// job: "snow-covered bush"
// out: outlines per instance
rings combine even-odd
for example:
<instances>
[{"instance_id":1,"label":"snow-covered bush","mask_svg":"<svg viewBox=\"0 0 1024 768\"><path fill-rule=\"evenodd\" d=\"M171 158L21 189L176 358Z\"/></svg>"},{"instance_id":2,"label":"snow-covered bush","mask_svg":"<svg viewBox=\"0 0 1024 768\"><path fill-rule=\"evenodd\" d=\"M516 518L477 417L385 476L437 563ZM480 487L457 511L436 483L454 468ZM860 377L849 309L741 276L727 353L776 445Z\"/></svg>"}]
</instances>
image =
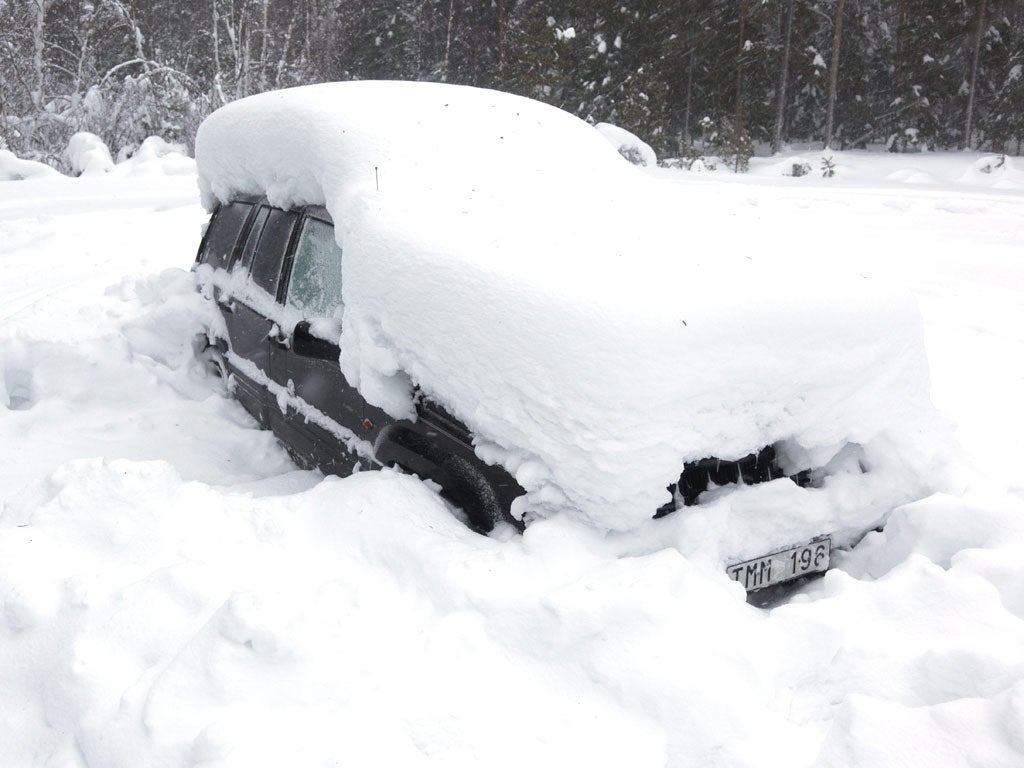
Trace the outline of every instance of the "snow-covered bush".
<instances>
[{"instance_id":1,"label":"snow-covered bush","mask_svg":"<svg viewBox=\"0 0 1024 768\"><path fill-rule=\"evenodd\" d=\"M170 175L190 174L195 172L195 162L187 156L187 150L183 144L171 143L158 136L149 136L125 160L126 164L130 165L132 173L160 173Z\"/></svg>"},{"instance_id":2,"label":"snow-covered bush","mask_svg":"<svg viewBox=\"0 0 1024 768\"><path fill-rule=\"evenodd\" d=\"M800 177L805 176L811 172L812 168L810 163L800 158L794 158L791 164L791 171L790 175L794 177Z\"/></svg>"},{"instance_id":3,"label":"snow-covered bush","mask_svg":"<svg viewBox=\"0 0 1024 768\"><path fill-rule=\"evenodd\" d=\"M886 145L889 152L898 153L910 153L926 151L929 145L921 140L921 133L918 128L910 127L900 131L896 132L890 135Z\"/></svg>"},{"instance_id":4,"label":"snow-covered bush","mask_svg":"<svg viewBox=\"0 0 1024 768\"><path fill-rule=\"evenodd\" d=\"M0 181L11 181L50 176L59 176L58 172L48 165L40 162L18 158L10 150L0 150Z\"/></svg>"},{"instance_id":5,"label":"snow-covered bush","mask_svg":"<svg viewBox=\"0 0 1024 768\"><path fill-rule=\"evenodd\" d=\"M101 175L114 169L114 164L110 151L106 144L96 135L85 131L81 131L72 135L64 154L65 158L71 168L73 174L86 176Z\"/></svg>"},{"instance_id":6,"label":"snow-covered bush","mask_svg":"<svg viewBox=\"0 0 1024 768\"><path fill-rule=\"evenodd\" d=\"M609 141L624 158L634 165L649 167L655 167L657 163L657 157L655 152L648 144L632 133L624 129L609 123L597 123L594 127L603 137Z\"/></svg>"},{"instance_id":7,"label":"snow-covered bush","mask_svg":"<svg viewBox=\"0 0 1024 768\"><path fill-rule=\"evenodd\" d=\"M157 73L142 73L108 81L91 89L83 101L83 114L79 121L81 127L93 131L104 138L110 147L138 147L148 136L155 135L164 136L173 141L187 142L209 110L209 103L205 95L197 94L185 76L168 70Z\"/></svg>"}]
</instances>

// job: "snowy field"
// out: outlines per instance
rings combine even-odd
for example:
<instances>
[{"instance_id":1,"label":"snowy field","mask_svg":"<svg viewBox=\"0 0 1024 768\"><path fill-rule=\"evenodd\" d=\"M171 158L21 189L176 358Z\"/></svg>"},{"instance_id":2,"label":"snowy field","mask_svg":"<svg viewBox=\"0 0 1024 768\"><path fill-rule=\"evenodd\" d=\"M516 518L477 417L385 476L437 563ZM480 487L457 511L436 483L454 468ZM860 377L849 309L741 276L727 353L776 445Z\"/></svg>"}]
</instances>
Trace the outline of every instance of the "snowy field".
<instances>
[{"instance_id":1,"label":"snowy field","mask_svg":"<svg viewBox=\"0 0 1024 768\"><path fill-rule=\"evenodd\" d=\"M282 449L192 363L189 342L206 312L188 273L205 219L191 164L172 155L145 157L79 180L45 175L0 186L0 766L491 766L580 764L598 766L930 766L1024 766L1024 272L1024 172L991 156L835 154L836 177L822 178L820 152L754 162L748 175L651 169L651 175L717 207L714 224L678 211L678 237L692 248L728 252L731 230L758 233L765 250L802 249L830 263L903 282L915 293L924 316L934 400L960 442L959 457L942 493L896 510L886 528L837 558L838 567L773 609L755 608L715 564L662 543L648 528L607 536L560 516L537 522L521 537L485 538L468 531L418 480L388 472L337 479L295 469ZM784 175L803 158L813 170L801 178Z\"/></svg>"}]
</instances>

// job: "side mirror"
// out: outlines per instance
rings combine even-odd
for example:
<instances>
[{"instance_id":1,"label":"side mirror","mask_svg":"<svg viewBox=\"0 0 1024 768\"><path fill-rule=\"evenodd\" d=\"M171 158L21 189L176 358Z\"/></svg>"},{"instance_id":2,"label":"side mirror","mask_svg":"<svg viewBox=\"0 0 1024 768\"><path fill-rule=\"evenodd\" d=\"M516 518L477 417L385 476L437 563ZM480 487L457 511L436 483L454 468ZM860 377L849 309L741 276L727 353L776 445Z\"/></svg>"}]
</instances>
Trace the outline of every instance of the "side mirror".
<instances>
[{"instance_id":1,"label":"side mirror","mask_svg":"<svg viewBox=\"0 0 1024 768\"><path fill-rule=\"evenodd\" d=\"M291 347L293 352L302 357L332 361L337 363L341 351L339 346L314 335L311 331L311 322L303 320L296 325L292 335Z\"/></svg>"}]
</instances>

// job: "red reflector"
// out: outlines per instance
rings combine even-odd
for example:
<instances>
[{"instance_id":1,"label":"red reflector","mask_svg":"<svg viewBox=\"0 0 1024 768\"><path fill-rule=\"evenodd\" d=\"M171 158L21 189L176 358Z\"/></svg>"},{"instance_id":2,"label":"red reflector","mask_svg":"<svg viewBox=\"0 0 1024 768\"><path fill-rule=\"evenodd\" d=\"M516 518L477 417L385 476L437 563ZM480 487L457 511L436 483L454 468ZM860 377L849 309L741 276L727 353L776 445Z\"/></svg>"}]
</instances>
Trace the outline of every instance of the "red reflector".
<instances>
[{"instance_id":1,"label":"red reflector","mask_svg":"<svg viewBox=\"0 0 1024 768\"><path fill-rule=\"evenodd\" d=\"M365 430L369 430L373 429L373 423L368 419L364 419L363 424L364 431Z\"/></svg>"}]
</instances>

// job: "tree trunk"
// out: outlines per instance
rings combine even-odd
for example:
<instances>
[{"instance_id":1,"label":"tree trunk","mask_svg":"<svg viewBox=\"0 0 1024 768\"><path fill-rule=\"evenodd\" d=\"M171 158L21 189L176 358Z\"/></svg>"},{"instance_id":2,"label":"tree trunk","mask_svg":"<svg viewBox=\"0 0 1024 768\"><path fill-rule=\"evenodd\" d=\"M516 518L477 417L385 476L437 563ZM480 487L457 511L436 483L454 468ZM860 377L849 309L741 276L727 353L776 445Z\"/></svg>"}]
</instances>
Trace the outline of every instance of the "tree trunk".
<instances>
[{"instance_id":1,"label":"tree trunk","mask_svg":"<svg viewBox=\"0 0 1024 768\"><path fill-rule=\"evenodd\" d=\"M220 19L216 0L211 4L212 16L212 42L214 62L213 89L221 106L228 102L224 93L222 83L222 75L219 40L219 31Z\"/></svg>"},{"instance_id":2,"label":"tree trunk","mask_svg":"<svg viewBox=\"0 0 1024 768\"><path fill-rule=\"evenodd\" d=\"M275 88L280 88L284 71L287 64L287 58L300 11L302 10L303 4L301 1L295 3L292 15L284 37L280 54L276 67L274 84Z\"/></svg>"},{"instance_id":3,"label":"tree trunk","mask_svg":"<svg viewBox=\"0 0 1024 768\"><path fill-rule=\"evenodd\" d=\"M737 63L736 86L734 118L737 126L742 125L743 121L742 99L743 91L743 70L745 45L746 19L746 0L740 0L739 6L739 25L738 42Z\"/></svg>"},{"instance_id":4,"label":"tree trunk","mask_svg":"<svg viewBox=\"0 0 1024 768\"><path fill-rule=\"evenodd\" d=\"M9 130L5 96L3 85L3 81L0 81L0 129L2 129L2 134L0 134L0 149L9 149Z\"/></svg>"},{"instance_id":5,"label":"tree trunk","mask_svg":"<svg viewBox=\"0 0 1024 768\"><path fill-rule=\"evenodd\" d=\"M795 0L787 0L783 32L783 38L782 57L780 67L777 94L777 105L775 125L772 146L773 154L779 153L781 147L786 105L786 89L788 78L788 71L791 47L792 31L795 7Z\"/></svg>"},{"instance_id":6,"label":"tree trunk","mask_svg":"<svg viewBox=\"0 0 1024 768\"><path fill-rule=\"evenodd\" d=\"M972 144L972 125L981 45L986 19L986 0L980 0L977 28L975 38L970 82L969 87L964 134L961 144L961 149L970 149Z\"/></svg>"},{"instance_id":7,"label":"tree trunk","mask_svg":"<svg viewBox=\"0 0 1024 768\"><path fill-rule=\"evenodd\" d=\"M130 25L136 56L140 61L144 72L150 72L149 62L144 53L143 44L143 34L136 21L135 5L133 1L130 5L128 11L128 20Z\"/></svg>"},{"instance_id":8,"label":"tree trunk","mask_svg":"<svg viewBox=\"0 0 1024 768\"><path fill-rule=\"evenodd\" d=\"M499 82L503 82L503 77L506 54L506 29L507 25L505 0L497 0L498 24L498 68Z\"/></svg>"},{"instance_id":9,"label":"tree trunk","mask_svg":"<svg viewBox=\"0 0 1024 768\"><path fill-rule=\"evenodd\" d=\"M45 78L44 65L44 33L46 10L45 0L34 0L33 5L33 61L36 91L30 94L34 106L37 110L41 110L45 102L44 93Z\"/></svg>"},{"instance_id":10,"label":"tree trunk","mask_svg":"<svg viewBox=\"0 0 1024 768\"><path fill-rule=\"evenodd\" d=\"M833 138L834 124L834 117L838 72L843 20L844 0L837 0L835 27L829 78L828 96L824 140L824 148L829 149Z\"/></svg>"},{"instance_id":11,"label":"tree trunk","mask_svg":"<svg viewBox=\"0 0 1024 768\"><path fill-rule=\"evenodd\" d=\"M691 45L688 58L686 91L682 132L682 138L684 146L688 146L692 143L691 134L692 96L693 76L695 64L696 52L696 45L691 34Z\"/></svg>"},{"instance_id":12,"label":"tree trunk","mask_svg":"<svg viewBox=\"0 0 1024 768\"><path fill-rule=\"evenodd\" d=\"M455 0L450 0L444 56L442 70L441 81L446 82L448 78L448 72L450 60L450 52L452 37L453 24L455 12Z\"/></svg>"},{"instance_id":13,"label":"tree trunk","mask_svg":"<svg viewBox=\"0 0 1024 768\"><path fill-rule=\"evenodd\" d=\"M268 85L267 70L269 51L269 0L262 0L261 7L261 33L259 63L258 82L260 90L266 90Z\"/></svg>"}]
</instances>

